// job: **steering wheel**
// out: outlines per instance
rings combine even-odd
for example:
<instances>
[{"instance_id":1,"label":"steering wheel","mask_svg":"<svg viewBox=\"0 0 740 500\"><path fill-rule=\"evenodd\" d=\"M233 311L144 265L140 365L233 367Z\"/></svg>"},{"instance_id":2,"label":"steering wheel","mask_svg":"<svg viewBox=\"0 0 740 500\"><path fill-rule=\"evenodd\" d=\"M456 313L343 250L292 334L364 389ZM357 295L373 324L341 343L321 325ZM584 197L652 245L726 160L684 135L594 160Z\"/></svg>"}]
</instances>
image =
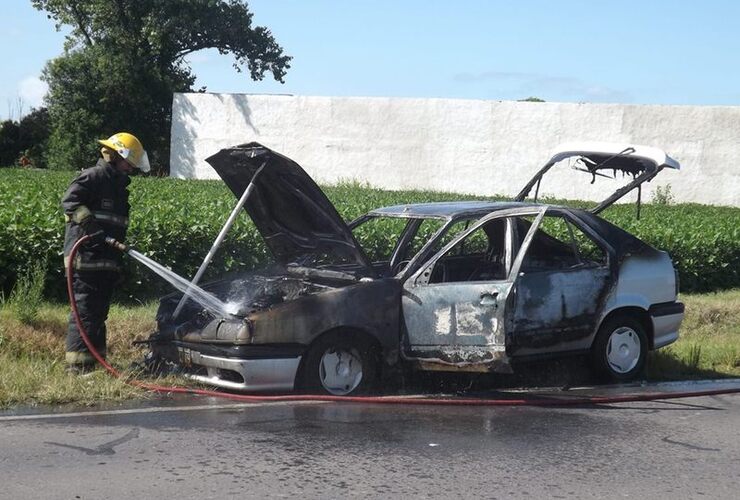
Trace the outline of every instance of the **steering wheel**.
<instances>
[{"instance_id":1,"label":"steering wheel","mask_svg":"<svg viewBox=\"0 0 740 500\"><path fill-rule=\"evenodd\" d=\"M394 276L400 273L407 267L410 262L410 260L402 260L393 266L393 268L391 274Z\"/></svg>"}]
</instances>

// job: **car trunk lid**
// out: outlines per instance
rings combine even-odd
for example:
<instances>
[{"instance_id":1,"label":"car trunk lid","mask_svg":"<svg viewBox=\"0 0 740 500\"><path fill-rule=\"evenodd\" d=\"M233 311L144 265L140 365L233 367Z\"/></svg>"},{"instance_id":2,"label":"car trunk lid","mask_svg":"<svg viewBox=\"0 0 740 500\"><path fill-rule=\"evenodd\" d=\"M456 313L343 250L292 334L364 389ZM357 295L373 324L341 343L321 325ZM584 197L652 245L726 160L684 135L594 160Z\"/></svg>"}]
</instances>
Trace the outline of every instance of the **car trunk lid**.
<instances>
[{"instance_id":1,"label":"car trunk lid","mask_svg":"<svg viewBox=\"0 0 740 500\"><path fill-rule=\"evenodd\" d=\"M536 202L542 177L556 164L567 159L575 159L571 166L573 170L585 172L591 176L586 178L593 184L597 177L616 177L616 172L621 172L632 177L632 181L621 187L591 210L594 214L600 212L620 199L635 188L639 190L641 185L655 177L664 168L680 169L679 162L669 156L661 149L645 146L603 142L574 142L560 145L546 164L541 168L516 197L514 201L524 201L530 193L532 188L536 186L534 198Z\"/></svg>"}]
</instances>

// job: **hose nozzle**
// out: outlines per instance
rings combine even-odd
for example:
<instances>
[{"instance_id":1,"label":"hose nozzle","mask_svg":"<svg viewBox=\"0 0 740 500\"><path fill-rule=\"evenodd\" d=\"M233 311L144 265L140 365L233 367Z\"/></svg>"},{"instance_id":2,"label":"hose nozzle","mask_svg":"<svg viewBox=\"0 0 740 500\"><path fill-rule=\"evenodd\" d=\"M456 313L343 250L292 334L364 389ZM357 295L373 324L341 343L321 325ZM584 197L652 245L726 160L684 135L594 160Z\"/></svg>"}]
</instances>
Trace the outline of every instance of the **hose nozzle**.
<instances>
[{"instance_id":1,"label":"hose nozzle","mask_svg":"<svg viewBox=\"0 0 740 500\"><path fill-rule=\"evenodd\" d=\"M105 243L113 248L114 248L124 253L128 251L128 246L122 243L111 237L106 237L105 239Z\"/></svg>"}]
</instances>

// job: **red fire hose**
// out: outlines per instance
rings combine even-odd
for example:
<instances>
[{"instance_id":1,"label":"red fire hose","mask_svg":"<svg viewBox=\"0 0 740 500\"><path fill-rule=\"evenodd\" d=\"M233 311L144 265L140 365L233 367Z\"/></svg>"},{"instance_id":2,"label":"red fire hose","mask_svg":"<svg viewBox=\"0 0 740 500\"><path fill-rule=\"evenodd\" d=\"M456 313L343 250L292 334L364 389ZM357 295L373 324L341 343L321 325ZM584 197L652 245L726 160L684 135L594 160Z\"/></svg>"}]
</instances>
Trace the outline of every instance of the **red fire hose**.
<instances>
[{"instance_id":1,"label":"red fire hose","mask_svg":"<svg viewBox=\"0 0 740 500\"><path fill-rule=\"evenodd\" d=\"M740 388L721 389L689 392L665 393L651 393L634 395L582 397L564 399L553 397L541 397L526 399L496 399L408 397L394 396L371 397L318 395L261 395L225 393L220 391L153 384L137 380L124 380L127 384L149 391L160 393L180 393L222 398L236 401L250 402L322 401L406 405L485 406L575 406L685 398L714 395L740 393ZM67 287L72 313L82 338L90 353L113 377L121 378L121 374L102 357L92 344L80 319L73 291L73 271L71 267L67 273ZM74 264L77 251L90 237L84 236L77 241L70 252L70 262ZM111 240L112 246L125 250L126 246Z\"/></svg>"}]
</instances>

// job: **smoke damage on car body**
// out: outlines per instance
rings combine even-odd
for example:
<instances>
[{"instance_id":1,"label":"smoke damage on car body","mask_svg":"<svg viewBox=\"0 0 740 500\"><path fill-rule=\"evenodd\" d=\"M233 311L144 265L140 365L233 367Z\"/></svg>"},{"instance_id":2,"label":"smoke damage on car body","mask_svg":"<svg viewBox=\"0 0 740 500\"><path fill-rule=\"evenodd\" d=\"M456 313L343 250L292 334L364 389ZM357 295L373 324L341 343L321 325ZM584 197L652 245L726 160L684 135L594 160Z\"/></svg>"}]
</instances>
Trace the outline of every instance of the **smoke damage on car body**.
<instances>
[{"instance_id":1,"label":"smoke damage on car body","mask_svg":"<svg viewBox=\"0 0 740 500\"><path fill-rule=\"evenodd\" d=\"M173 314L183 294L164 296L157 314L158 330L149 338L151 363L176 367L203 382L240 391L302 389L346 396L372 390L380 377L397 376L400 367L439 371L511 372L516 362L580 353L590 354L596 368L612 380L631 380L643 370L647 351L676 341L684 307L678 300L675 272L669 257L589 211L522 201L552 165L566 158L584 159L591 181L606 167L617 168L648 180L665 167L678 168L677 162L658 150L639 146L583 143L558 150L514 202L455 202L411 204L376 209L346 224L326 196L297 163L259 144L251 143L222 150L208 160L238 199L253 179L254 191L244 206L274 257L273 266L227 278L202 287L229 305L230 317L218 317L189 300L178 315ZM392 221L399 227L390 252L379 256L359 245L357 235L376 221ZM599 211L626 193L624 187L595 208Z\"/></svg>"}]
</instances>

